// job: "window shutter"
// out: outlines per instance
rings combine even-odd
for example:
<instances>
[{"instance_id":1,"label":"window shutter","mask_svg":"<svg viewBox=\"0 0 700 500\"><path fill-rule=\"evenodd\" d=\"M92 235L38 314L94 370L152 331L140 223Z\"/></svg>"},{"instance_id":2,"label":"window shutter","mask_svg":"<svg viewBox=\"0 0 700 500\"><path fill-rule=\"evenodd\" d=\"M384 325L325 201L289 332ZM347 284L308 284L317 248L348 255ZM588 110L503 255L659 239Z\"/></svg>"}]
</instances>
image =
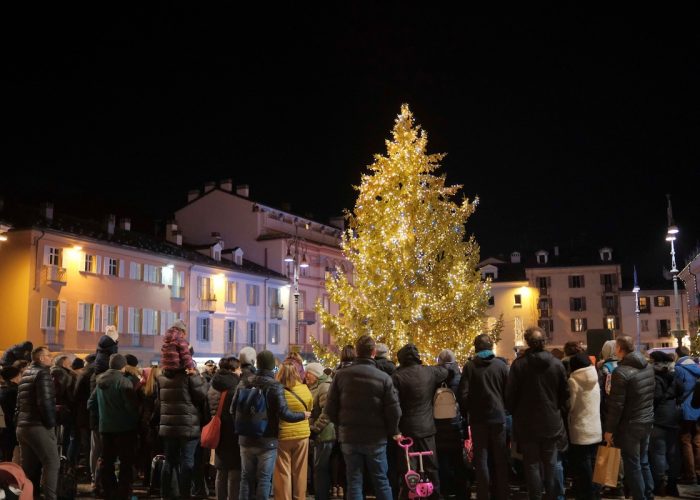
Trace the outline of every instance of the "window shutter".
<instances>
[{"instance_id":1,"label":"window shutter","mask_svg":"<svg viewBox=\"0 0 700 500\"><path fill-rule=\"evenodd\" d=\"M46 246L44 247L44 251L43 264L45 265L49 265L50 249L50 247Z\"/></svg>"},{"instance_id":2,"label":"window shutter","mask_svg":"<svg viewBox=\"0 0 700 500\"><path fill-rule=\"evenodd\" d=\"M573 288L573 278L572 276L568 276L568 284L569 288Z\"/></svg>"},{"instance_id":3,"label":"window shutter","mask_svg":"<svg viewBox=\"0 0 700 500\"><path fill-rule=\"evenodd\" d=\"M200 298L202 297L202 278L203 277L199 276L197 278L197 297Z\"/></svg>"},{"instance_id":4,"label":"window shutter","mask_svg":"<svg viewBox=\"0 0 700 500\"><path fill-rule=\"evenodd\" d=\"M583 325L583 331L586 331L587 329L587 318L583 318L582 323L583 323L582 327Z\"/></svg>"},{"instance_id":5,"label":"window shutter","mask_svg":"<svg viewBox=\"0 0 700 500\"><path fill-rule=\"evenodd\" d=\"M600 277L600 284L603 285L605 284L605 276L606 276L605 274L601 274Z\"/></svg>"},{"instance_id":6,"label":"window shutter","mask_svg":"<svg viewBox=\"0 0 700 500\"><path fill-rule=\"evenodd\" d=\"M91 331L99 331L99 330L101 323L100 314L101 310L101 306L98 304L94 304L93 307L93 323L91 326Z\"/></svg>"},{"instance_id":7,"label":"window shutter","mask_svg":"<svg viewBox=\"0 0 700 500\"><path fill-rule=\"evenodd\" d=\"M64 331L65 331L66 325L67 306L67 302L65 301L60 301L59 304L59 318L58 329Z\"/></svg>"},{"instance_id":8,"label":"window shutter","mask_svg":"<svg viewBox=\"0 0 700 500\"><path fill-rule=\"evenodd\" d=\"M570 300L570 311L575 311L575 299L571 297Z\"/></svg>"},{"instance_id":9,"label":"window shutter","mask_svg":"<svg viewBox=\"0 0 700 500\"><path fill-rule=\"evenodd\" d=\"M185 285L185 275L184 271L179 271L179 284L178 282L179 287L183 288Z\"/></svg>"},{"instance_id":10,"label":"window shutter","mask_svg":"<svg viewBox=\"0 0 700 500\"><path fill-rule=\"evenodd\" d=\"M580 286L581 288L585 288L585 277L584 275L580 275Z\"/></svg>"},{"instance_id":11,"label":"window shutter","mask_svg":"<svg viewBox=\"0 0 700 500\"><path fill-rule=\"evenodd\" d=\"M96 274L100 274L102 271L102 260L103 262L102 256L97 255L93 258L95 259L94 264L93 270L91 271Z\"/></svg>"},{"instance_id":12,"label":"window shutter","mask_svg":"<svg viewBox=\"0 0 700 500\"><path fill-rule=\"evenodd\" d=\"M134 308L129 306L127 316L128 317L127 324L127 333L131 334L135 332L134 323Z\"/></svg>"},{"instance_id":13,"label":"window shutter","mask_svg":"<svg viewBox=\"0 0 700 500\"><path fill-rule=\"evenodd\" d=\"M574 332L576 331L575 319L572 318L570 321L571 321L571 331Z\"/></svg>"},{"instance_id":14,"label":"window shutter","mask_svg":"<svg viewBox=\"0 0 700 500\"><path fill-rule=\"evenodd\" d=\"M107 324L108 316L108 305L102 305L102 315L100 327L99 331L104 332L106 328Z\"/></svg>"},{"instance_id":15,"label":"window shutter","mask_svg":"<svg viewBox=\"0 0 700 500\"><path fill-rule=\"evenodd\" d=\"M117 306L117 312L116 316L117 322L117 327L118 331L122 331L124 330L123 317L123 306Z\"/></svg>"},{"instance_id":16,"label":"window shutter","mask_svg":"<svg viewBox=\"0 0 700 500\"><path fill-rule=\"evenodd\" d=\"M613 285L617 285L618 282L618 278L617 273L614 273L612 276L612 281Z\"/></svg>"},{"instance_id":17,"label":"window shutter","mask_svg":"<svg viewBox=\"0 0 700 500\"><path fill-rule=\"evenodd\" d=\"M586 299L587 298L583 297L581 299L581 309L582 311L586 311Z\"/></svg>"},{"instance_id":18,"label":"window shutter","mask_svg":"<svg viewBox=\"0 0 700 500\"><path fill-rule=\"evenodd\" d=\"M47 322L48 300L49 299L43 298L41 300L41 311L40 324L40 328L44 329L48 327Z\"/></svg>"},{"instance_id":19,"label":"window shutter","mask_svg":"<svg viewBox=\"0 0 700 500\"><path fill-rule=\"evenodd\" d=\"M87 331L90 329L84 327L84 316L85 304L80 302L78 302L77 323L77 331Z\"/></svg>"},{"instance_id":20,"label":"window shutter","mask_svg":"<svg viewBox=\"0 0 700 500\"><path fill-rule=\"evenodd\" d=\"M118 275L120 278L124 278L125 274L126 262L128 261L119 258L118 263Z\"/></svg>"},{"instance_id":21,"label":"window shutter","mask_svg":"<svg viewBox=\"0 0 700 500\"><path fill-rule=\"evenodd\" d=\"M134 261L130 262L130 279L134 280L135 278L136 280L137 265Z\"/></svg>"}]
</instances>

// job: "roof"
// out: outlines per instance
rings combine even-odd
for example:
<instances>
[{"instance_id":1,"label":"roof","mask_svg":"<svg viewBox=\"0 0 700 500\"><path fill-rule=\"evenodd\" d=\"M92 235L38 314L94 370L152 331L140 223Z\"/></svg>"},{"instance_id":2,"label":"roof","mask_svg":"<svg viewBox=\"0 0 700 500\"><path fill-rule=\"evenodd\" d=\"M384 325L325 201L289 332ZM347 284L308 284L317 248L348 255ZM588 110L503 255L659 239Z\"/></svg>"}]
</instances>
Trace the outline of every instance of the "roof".
<instances>
[{"instance_id":1,"label":"roof","mask_svg":"<svg viewBox=\"0 0 700 500\"><path fill-rule=\"evenodd\" d=\"M498 270L497 276L492 281L492 283L522 281L527 281L527 277L525 271L525 267L520 263L511 263L509 262L499 263L488 262L479 268L487 266L495 266Z\"/></svg>"},{"instance_id":2,"label":"roof","mask_svg":"<svg viewBox=\"0 0 700 500\"><path fill-rule=\"evenodd\" d=\"M157 238L133 231L126 231L121 229L115 224L114 233L110 235L106 229L106 224L87 219L83 219L69 215L55 213L53 219L49 220L42 216L37 208L17 206L8 213L6 205L2 215L13 223L13 231L28 229L48 230L69 235L83 239L88 239L104 243L163 256L178 258L192 263L288 281L286 276L244 259L241 266L226 259L219 261L185 246L180 246ZM209 248L211 244L204 247Z\"/></svg>"}]
</instances>

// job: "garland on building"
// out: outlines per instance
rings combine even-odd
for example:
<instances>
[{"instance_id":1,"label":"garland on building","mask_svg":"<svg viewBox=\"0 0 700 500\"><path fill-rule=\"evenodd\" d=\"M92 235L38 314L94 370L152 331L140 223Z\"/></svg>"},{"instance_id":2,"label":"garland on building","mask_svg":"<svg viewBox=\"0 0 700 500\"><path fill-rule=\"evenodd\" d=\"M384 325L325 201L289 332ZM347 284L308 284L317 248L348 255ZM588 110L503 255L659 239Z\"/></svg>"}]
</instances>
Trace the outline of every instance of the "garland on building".
<instances>
[{"instance_id":1,"label":"garland on building","mask_svg":"<svg viewBox=\"0 0 700 500\"><path fill-rule=\"evenodd\" d=\"M351 344L362 334L370 334L379 342L386 343L393 354L408 341L416 344L425 359L431 364L442 349L451 348L462 363L466 360L475 336L483 332L490 285L481 279L477 266L479 260L479 247L473 236L465 237L465 223L476 208L478 199L471 201L464 196L459 204L453 200L462 185L445 186L445 175L435 175L444 154L426 154L427 134L417 126L407 105L403 105L392 132L392 139L386 141L387 155L376 155L369 173L362 176L354 212L346 212L348 227L342 237L342 251L352 265L351 278L339 270L327 276L326 287L331 301L339 306L338 314L331 314L318 303L316 307L323 327L329 331L338 347ZM337 355L325 349L316 339L312 339L316 356L327 366L335 366Z\"/></svg>"}]
</instances>

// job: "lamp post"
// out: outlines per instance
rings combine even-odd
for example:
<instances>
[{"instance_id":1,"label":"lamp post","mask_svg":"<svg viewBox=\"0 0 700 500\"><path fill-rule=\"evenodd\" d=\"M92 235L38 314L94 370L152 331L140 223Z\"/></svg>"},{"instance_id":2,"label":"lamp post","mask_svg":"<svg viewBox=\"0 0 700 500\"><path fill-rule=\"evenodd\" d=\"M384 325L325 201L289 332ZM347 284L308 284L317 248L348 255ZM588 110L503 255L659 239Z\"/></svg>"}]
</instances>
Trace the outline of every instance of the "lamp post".
<instances>
[{"instance_id":1,"label":"lamp post","mask_svg":"<svg viewBox=\"0 0 700 500\"><path fill-rule=\"evenodd\" d=\"M675 321L675 328L672 333L676 337L679 348L682 344L682 340L686 332L682 329L681 322L680 304L678 290L678 271L675 256L675 247L674 243L677 237L679 230L673 219L671 202L670 198L670 194L667 194L668 205L667 210L668 225L666 237L666 241L670 242L671 248L671 272L673 281L674 295Z\"/></svg>"},{"instance_id":2,"label":"lamp post","mask_svg":"<svg viewBox=\"0 0 700 500\"><path fill-rule=\"evenodd\" d=\"M293 291L295 308L295 316L294 318L295 324L294 333L295 331L294 343L299 345L299 298L300 294L299 287L299 281L300 269L308 268L309 266L305 251L301 247L300 241L297 235L297 227L295 224L295 233L294 238L290 241L287 249L287 253L284 259L284 262L293 266Z\"/></svg>"},{"instance_id":3,"label":"lamp post","mask_svg":"<svg viewBox=\"0 0 700 500\"><path fill-rule=\"evenodd\" d=\"M637 347L638 351L642 352L641 341L641 328L639 296L640 288L638 284L637 274L635 265L634 270L634 283L633 292L635 296L635 309L636 321L637 343Z\"/></svg>"}]
</instances>

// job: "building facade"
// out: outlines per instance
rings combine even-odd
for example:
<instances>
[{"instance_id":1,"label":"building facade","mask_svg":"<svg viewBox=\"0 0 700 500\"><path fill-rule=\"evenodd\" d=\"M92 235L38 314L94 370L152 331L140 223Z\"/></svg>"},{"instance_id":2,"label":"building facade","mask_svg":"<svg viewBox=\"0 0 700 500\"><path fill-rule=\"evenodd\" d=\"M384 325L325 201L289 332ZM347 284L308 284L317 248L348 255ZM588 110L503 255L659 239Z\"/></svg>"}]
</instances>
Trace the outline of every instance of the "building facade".
<instances>
[{"instance_id":1,"label":"building facade","mask_svg":"<svg viewBox=\"0 0 700 500\"><path fill-rule=\"evenodd\" d=\"M650 290L642 289L639 293L640 326L639 331L641 345L647 349L657 347L675 347L678 343L671 333L675 328L675 311L673 290L663 289ZM623 290L620 294L622 325L622 332L632 337L637 343L637 322L635 293ZM685 290L679 290L679 299L682 327L687 330L687 303Z\"/></svg>"},{"instance_id":2,"label":"building facade","mask_svg":"<svg viewBox=\"0 0 700 500\"><path fill-rule=\"evenodd\" d=\"M700 250L696 250L696 255L688 261L685 267L679 272L678 276L685 286L687 293L684 302L688 312L686 324L690 335L695 335L700 334L700 285L698 277L700 274Z\"/></svg>"}]
</instances>

